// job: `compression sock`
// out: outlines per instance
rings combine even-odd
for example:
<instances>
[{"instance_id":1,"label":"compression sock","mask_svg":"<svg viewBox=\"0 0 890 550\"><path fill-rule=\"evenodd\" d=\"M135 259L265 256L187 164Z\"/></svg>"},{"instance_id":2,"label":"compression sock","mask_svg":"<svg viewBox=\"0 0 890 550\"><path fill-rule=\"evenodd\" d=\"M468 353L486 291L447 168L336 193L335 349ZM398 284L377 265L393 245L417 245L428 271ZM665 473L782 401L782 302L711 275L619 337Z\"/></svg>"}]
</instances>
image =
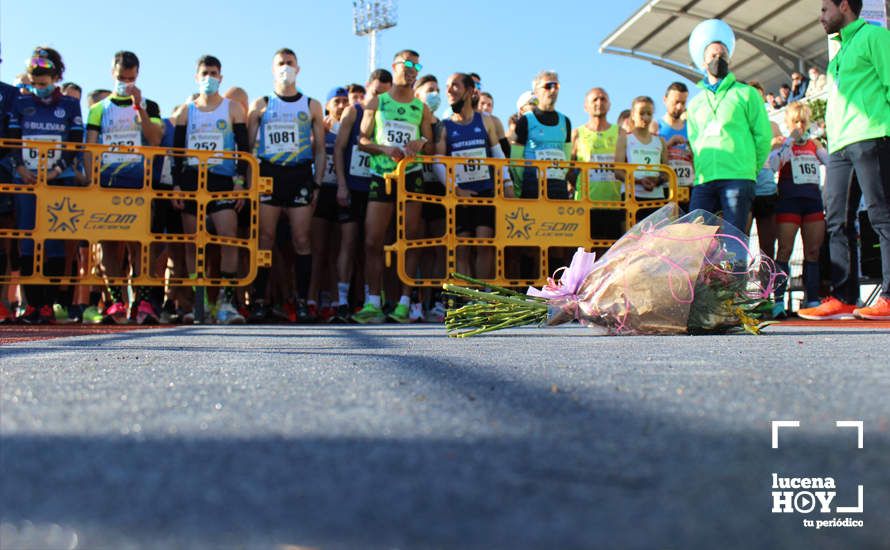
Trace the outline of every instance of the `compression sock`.
<instances>
[{"instance_id":1,"label":"compression sock","mask_svg":"<svg viewBox=\"0 0 890 550\"><path fill-rule=\"evenodd\" d=\"M775 293L775 300L778 301L784 300L784 296L791 276L790 264L786 260L785 262L776 260L776 266L788 276L782 280L776 288Z\"/></svg>"},{"instance_id":2,"label":"compression sock","mask_svg":"<svg viewBox=\"0 0 890 550\"><path fill-rule=\"evenodd\" d=\"M308 292L310 283L312 268L312 254L297 254L295 261L296 283L297 291L301 299L306 300L308 299Z\"/></svg>"},{"instance_id":3,"label":"compression sock","mask_svg":"<svg viewBox=\"0 0 890 550\"><path fill-rule=\"evenodd\" d=\"M819 262L805 261L803 268L803 283L805 291L806 302L819 302L819 293L821 280L820 275L820 267Z\"/></svg>"}]
</instances>

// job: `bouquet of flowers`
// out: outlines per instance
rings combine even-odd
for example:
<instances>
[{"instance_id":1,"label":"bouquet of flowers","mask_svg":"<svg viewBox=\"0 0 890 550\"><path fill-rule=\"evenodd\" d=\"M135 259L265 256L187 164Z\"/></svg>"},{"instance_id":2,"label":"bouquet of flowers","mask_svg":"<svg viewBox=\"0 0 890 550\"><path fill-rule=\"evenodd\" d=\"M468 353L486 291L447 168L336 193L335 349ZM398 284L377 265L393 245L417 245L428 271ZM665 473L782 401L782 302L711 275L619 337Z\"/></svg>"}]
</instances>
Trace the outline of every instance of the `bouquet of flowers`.
<instances>
[{"instance_id":1,"label":"bouquet of flowers","mask_svg":"<svg viewBox=\"0 0 890 550\"><path fill-rule=\"evenodd\" d=\"M622 237L600 258L579 248L569 266L559 269L542 289L530 288L523 294L457 274L454 278L483 287L478 289L448 284L443 287L452 298L466 302L462 307L449 309L446 318L446 329L450 336L467 337L505 328L534 324L558 325L576 320L585 326L599 328L601 333L617 335L650 334L713 333L743 330L756 335L766 323L760 320L771 307L770 296L784 274L765 256L750 253L744 233L712 214L700 209L678 218L672 205L667 205L640 222Z\"/></svg>"}]
</instances>

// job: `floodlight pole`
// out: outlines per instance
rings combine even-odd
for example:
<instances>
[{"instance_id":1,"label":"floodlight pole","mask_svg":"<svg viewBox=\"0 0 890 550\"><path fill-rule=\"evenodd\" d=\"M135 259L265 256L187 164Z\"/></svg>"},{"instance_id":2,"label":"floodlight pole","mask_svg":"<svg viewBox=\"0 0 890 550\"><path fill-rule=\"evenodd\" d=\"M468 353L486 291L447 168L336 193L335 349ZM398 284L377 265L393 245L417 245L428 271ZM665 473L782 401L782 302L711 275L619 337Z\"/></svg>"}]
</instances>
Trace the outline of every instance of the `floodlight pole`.
<instances>
[{"instance_id":1,"label":"floodlight pole","mask_svg":"<svg viewBox=\"0 0 890 550\"><path fill-rule=\"evenodd\" d=\"M354 33L358 36L369 36L369 72L373 72L377 67L377 32L393 27L397 24L397 11L396 0L353 0Z\"/></svg>"}]
</instances>

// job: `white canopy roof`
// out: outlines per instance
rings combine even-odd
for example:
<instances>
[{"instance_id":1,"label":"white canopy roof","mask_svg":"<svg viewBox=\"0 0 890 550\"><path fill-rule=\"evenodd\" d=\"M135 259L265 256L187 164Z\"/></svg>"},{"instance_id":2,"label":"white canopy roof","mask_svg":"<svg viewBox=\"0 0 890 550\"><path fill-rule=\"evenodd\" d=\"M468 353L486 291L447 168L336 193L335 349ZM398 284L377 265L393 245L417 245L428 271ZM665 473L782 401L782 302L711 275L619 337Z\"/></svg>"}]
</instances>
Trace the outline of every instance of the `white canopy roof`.
<instances>
[{"instance_id":1,"label":"white canopy roof","mask_svg":"<svg viewBox=\"0 0 890 550\"><path fill-rule=\"evenodd\" d=\"M740 81L759 80L767 91L776 91L781 83L790 81L790 73L796 70L804 72L812 65L824 72L828 61L828 50L826 34L819 21L821 2L817 0L651 0L601 43L599 52L627 56L645 60L695 81L702 79L701 70L692 66L688 50L688 38L693 28L700 22L707 19L721 19L733 28L738 43L729 68Z\"/></svg>"}]
</instances>

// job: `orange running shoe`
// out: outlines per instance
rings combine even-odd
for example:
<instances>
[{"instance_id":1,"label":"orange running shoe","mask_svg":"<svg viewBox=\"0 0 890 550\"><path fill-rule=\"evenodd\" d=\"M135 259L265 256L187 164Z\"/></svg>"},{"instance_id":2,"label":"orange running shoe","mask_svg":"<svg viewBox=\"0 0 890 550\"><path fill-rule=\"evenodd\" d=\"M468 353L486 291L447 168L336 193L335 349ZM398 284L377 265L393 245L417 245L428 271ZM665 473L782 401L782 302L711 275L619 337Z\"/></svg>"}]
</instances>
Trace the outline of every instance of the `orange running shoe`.
<instances>
[{"instance_id":1,"label":"orange running shoe","mask_svg":"<svg viewBox=\"0 0 890 550\"><path fill-rule=\"evenodd\" d=\"M12 314L2 302L0 302L0 324L8 323L12 322L14 318Z\"/></svg>"},{"instance_id":2,"label":"orange running shoe","mask_svg":"<svg viewBox=\"0 0 890 550\"><path fill-rule=\"evenodd\" d=\"M890 298L886 297L882 297L872 306L868 307L858 308L853 311L853 314L860 319L873 320L879 320L890 321Z\"/></svg>"},{"instance_id":3,"label":"orange running shoe","mask_svg":"<svg viewBox=\"0 0 890 550\"><path fill-rule=\"evenodd\" d=\"M834 297L830 297L823 300L819 306L811 308L799 309L798 316L803 319L820 321L825 320L848 320L855 319L854 312L856 306L847 304Z\"/></svg>"}]
</instances>

